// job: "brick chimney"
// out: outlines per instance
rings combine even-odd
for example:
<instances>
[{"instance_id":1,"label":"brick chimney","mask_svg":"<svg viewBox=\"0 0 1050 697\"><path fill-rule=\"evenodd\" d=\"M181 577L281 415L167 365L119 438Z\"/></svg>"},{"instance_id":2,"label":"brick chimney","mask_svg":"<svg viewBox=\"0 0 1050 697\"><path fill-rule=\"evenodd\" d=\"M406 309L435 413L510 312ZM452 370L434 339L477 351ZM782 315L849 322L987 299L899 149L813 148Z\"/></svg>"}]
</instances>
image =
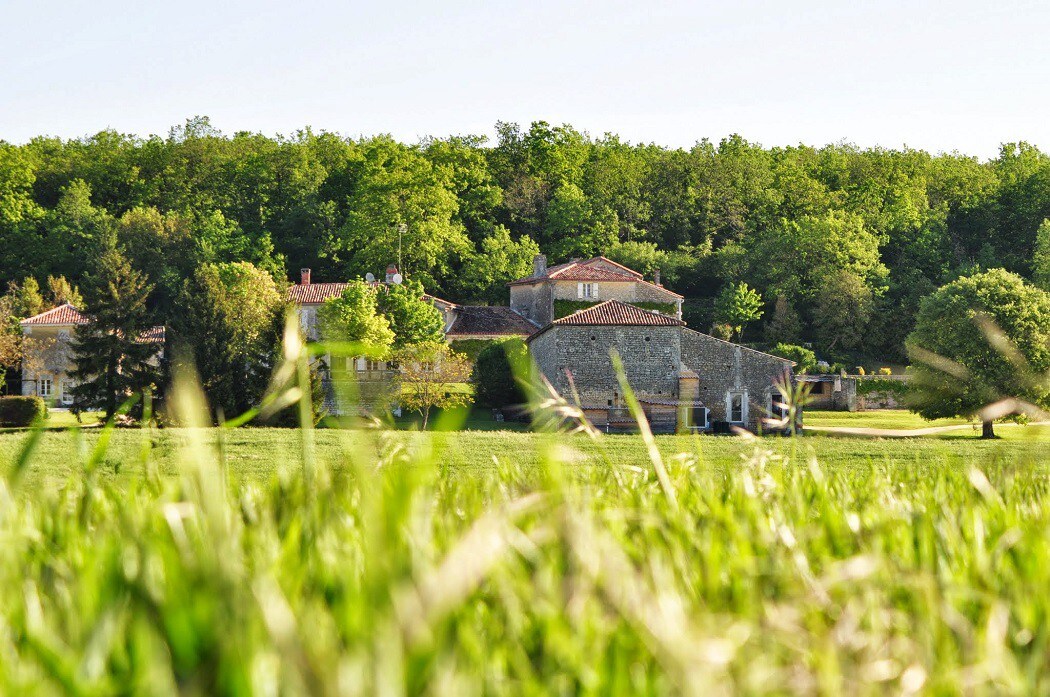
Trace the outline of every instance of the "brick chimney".
<instances>
[{"instance_id":1,"label":"brick chimney","mask_svg":"<svg viewBox=\"0 0 1050 697\"><path fill-rule=\"evenodd\" d=\"M308 268L301 268L301 285L306 286L311 285L311 270Z\"/></svg>"},{"instance_id":2,"label":"brick chimney","mask_svg":"<svg viewBox=\"0 0 1050 697\"><path fill-rule=\"evenodd\" d=\"M541 254L537 254L534 258L534 270L533 277L542 277L546 275L547 269L547 259L545 255Z\"/></svg>"},{"instance_id":3,"label":"brick chimney","mask_svg":"<svg viewBox=\"0 0 1050 697\"><path fill-rule=\"evenodd\" d=\"M659 268L654 270L653 279L654 284L661 287L661 272Z\"/></svg>"}]
</instances>

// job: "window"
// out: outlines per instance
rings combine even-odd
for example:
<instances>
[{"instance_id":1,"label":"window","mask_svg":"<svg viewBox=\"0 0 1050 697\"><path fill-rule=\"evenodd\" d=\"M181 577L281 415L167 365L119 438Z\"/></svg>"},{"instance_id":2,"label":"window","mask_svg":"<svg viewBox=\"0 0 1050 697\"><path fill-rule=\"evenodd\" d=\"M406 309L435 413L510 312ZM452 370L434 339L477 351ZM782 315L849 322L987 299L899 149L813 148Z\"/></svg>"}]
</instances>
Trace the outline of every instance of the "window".
<instances>
[{"instance_id":1,"label":"window","mask_svg":"<svg viewBox=\"0 0 1050 697\"><path fill-rule=\"evenodd\" d=\"M69 406L73 404L73 394L72 392L74 385L68 382L63 384L62 391L61 401L64 406Z\"/></svg>"},{"instance_id":2,"label":"window","mask_svg":"<svg viewBox=\"0 0 1050 697\"><path fill-rule=\"evenodd\" d=\"M372 372L381 370L381 361L374 360L363 358L357 358L356 361L357 372Z\"/></svg>"},{"instance_id":3,"label":"window","mask_svg":"<svg viewBox=\"0 0 1050 697\"><path fill-rule=\"evenodd\" d=\"M578 298L583 299L589 299L597 297L597 284L593 283L582 283L578 283Z\"/></svg>"},{"instance_id":4,"label":"window","mask_svg":"<svg viewBox=\"0 0 1050 697\"><path fill-rule=\"evenodd\" d=\"M745 395L739 392L731 393L727 396L727 406L728 422L738 424L744 423L746 414L745 405Z\"/></svg>"},{"instance_id":5,"label":"window","mask_svg":"<svg viewBox=\"0 0 1050 697\"><path fill-rule=\"evenodd\" d=\"M707 429L709 426L709 411L706 407L698 406L690 409L690 419L692 428L699 429Z\"/></svg>"},{"instance_id":6,"label":"window","mask_svg":"<svg viewBox=\"0 0 1050 697\"><path fill-rule=\"evenodd\" d=\"M50 397L52 394L52 378L41 378L39 381L39 396L44 397Z\"/></svg>"}]
</instances>

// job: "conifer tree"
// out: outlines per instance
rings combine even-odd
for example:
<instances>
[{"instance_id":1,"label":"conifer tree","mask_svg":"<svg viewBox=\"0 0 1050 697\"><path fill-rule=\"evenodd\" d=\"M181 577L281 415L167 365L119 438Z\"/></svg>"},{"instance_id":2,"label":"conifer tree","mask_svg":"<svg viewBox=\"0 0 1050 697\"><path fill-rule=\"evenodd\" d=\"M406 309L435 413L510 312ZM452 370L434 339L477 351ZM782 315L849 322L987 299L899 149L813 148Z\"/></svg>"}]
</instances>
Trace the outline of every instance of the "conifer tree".
<instances>
[{"instance_id":1,"label":"conifer tree","mask_svg":"<svg viewBox=\"0 0 1050 697\"><path fill-rule=\"evenodd\" d=\"M141 273L132 268L127 259L116 248L110 248L99 256L85 284L84 293L85 306L83 312L91 322L78 326L75 336L73 380L74 414L89 409L101 409L109 417L130 396L142 392L156 381L158 372L153 360L160 348L158 344L145 341L145 334L151 325L146 302L152 287Z\"/></svg>"}]
</instances>

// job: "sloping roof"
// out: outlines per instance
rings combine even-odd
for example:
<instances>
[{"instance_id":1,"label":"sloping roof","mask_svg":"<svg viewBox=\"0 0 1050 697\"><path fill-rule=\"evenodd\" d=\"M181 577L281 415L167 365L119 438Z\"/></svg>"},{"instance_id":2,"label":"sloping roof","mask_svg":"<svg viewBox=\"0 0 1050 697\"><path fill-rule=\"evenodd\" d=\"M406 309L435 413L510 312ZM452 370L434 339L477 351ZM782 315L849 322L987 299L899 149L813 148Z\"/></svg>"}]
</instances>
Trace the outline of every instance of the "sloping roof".
<instances>
[{"instance_id":1,"label":"sloping roof","mask_svg":"<svg viewBox=\"0 0 1050 697\"><path fill-rule=\"evenodd\" d=\"M456 303L425 293L422 298L440 309L449 309L457 307Z\"/></svg>"},{"instance_id":2,"label":"sloping roof","mask_svg":"<svg viewBox=\"0 0 1050 697\"><path fill-rule=\"evenodd\" d=\"M604 257L600 256L584 260L576 260L548 267L544 276L530 276L512 281L509 285L534 283L546 279L586 281L619 281L623 282L643 279L641 274ZM615 268L604 268L609 265Z\"/></svg>"},{"instance_id":3,"label":"sloping roof","mask_svg":"<svg viewBox=\"0 0 1050 697\"><path fill-rule=\"evenodd\" d=\"M66 303L21 321L22 325L71 325L86 324L89 320L74 307L70 304Z\"/></svg>"},{"instance_id":4,"label":"sloping roof","mask_svg":"<svg viewBox=\"0 0 1050 697\"><path fill-rule=\"evenodd\" d=\"M473 336L528 336L537 331L538 326L510 308L503 306L457 306L455 318L447 334L451 338L469 338Z\"/></svg>"},{"instance_id":5,"label":"sloping roof","mask_svg":"<svg viewBox=\"0 0 1050 697\"><path fill-rule=\"evenodd\" d=\"M299 304L319 304L336 297L340 296L350 283L311 283L306 285L296 284L289 287L287 294L287 300L292 303Z\"/></svg>"},{"instance_id":6,"label":"sloping roof","mask_svg":"<svg viewBox=\"0 0 1050 697\"><path fill-rule=\"evenodd\" d=\"M655 283L645 280L642 274L602 256L582 260L575 260L546 268L546 273L541 276L530 276L512 281L507 285L527 285L549 280L563 281L622 282L635 282L656 288L668 295L678 298L683 298L683 296Z\"/></svg>"},{"instance_id":7,"label":"sloping roof","mask_svg":"<svg viewBox=\"0 0 1050 697\"><path fill-rule=\"evenodd\" d=\"M615 325L638 326L681 326L685 324L682 320L654 311L646 310L614 299L602 302L553 321L553 325Z\"/></svg>"},{"instance_id":8,"label":"sloping roof","mask_svg":"<svg viewBox=\"0 0 1050 697\"><path fill-rule=\"evenodd\" d=\"M165 343L166 331L165 326L159 325L149 328L140 335L138 341L141 343Z\"/></svg>"}]
</instances>

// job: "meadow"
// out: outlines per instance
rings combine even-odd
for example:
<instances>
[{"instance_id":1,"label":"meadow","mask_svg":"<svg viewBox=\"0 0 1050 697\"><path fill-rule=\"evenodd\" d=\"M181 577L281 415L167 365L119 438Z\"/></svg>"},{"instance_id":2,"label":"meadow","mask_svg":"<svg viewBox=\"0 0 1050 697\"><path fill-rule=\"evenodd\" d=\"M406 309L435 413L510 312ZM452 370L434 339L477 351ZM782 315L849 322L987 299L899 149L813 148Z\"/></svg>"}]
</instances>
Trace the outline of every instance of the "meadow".
<instances>
[{"instance_id":1,"label":"meadow","mask_svg":"<svg viewBox=\"0 0 1050 697\"><path fill-rule=\"evenodd\" d=\"M574 433L356 431L279 429L98 429L0 433L0 692L7 694L721 694L1046 693L1050 651L1047 587L1050 582L1048 444L1039 440L671 437Z\"/></svg>"}]
</instances>

